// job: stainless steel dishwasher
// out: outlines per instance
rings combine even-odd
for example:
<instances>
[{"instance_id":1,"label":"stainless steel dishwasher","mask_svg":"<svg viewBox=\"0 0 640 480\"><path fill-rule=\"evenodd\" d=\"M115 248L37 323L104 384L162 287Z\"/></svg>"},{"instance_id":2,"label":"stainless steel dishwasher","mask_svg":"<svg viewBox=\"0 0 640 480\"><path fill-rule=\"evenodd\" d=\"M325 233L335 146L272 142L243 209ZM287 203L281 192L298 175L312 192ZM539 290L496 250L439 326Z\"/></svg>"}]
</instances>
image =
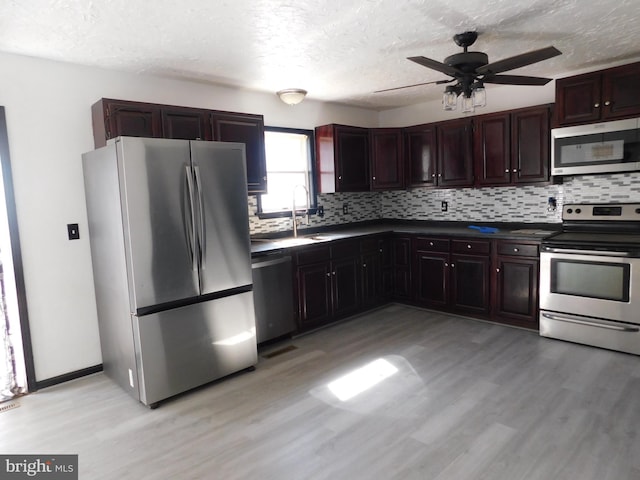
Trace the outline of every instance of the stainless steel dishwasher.
<instances>
[{"instance_id":1,"label":"stainless steel dishwasher","mask_svg":"<svg viewBox=\"0 0 640 480\"><path fill-rule=\"evenodd\" d=\"M291 256L283 253L276 253L252 258L253 285L256 325L257 344L291 333L295 330L295 325L293 305L293 294L292 261Z\"/></svg>"}]
</instances>

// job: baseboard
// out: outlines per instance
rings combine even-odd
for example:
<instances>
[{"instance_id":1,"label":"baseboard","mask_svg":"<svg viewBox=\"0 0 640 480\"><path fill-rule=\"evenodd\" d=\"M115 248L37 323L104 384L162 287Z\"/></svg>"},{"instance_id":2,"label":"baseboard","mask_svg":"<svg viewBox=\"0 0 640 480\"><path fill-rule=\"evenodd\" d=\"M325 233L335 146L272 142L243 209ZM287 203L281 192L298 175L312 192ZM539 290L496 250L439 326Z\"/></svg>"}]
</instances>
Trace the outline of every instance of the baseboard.
<instances>
[{"instance_id":1,"label":"baseboard","mask_svg":"<svg viewBox=\"0 0 640 480\"><path fill-rule=\"evenodd\" d=\"M102 364L101 364L79 370L71 372L61 375L40 381L35 382L36 389L32 391L35 391L62 383L79 378L99 372L103 370Z\"/></svg>"}]
</instances>

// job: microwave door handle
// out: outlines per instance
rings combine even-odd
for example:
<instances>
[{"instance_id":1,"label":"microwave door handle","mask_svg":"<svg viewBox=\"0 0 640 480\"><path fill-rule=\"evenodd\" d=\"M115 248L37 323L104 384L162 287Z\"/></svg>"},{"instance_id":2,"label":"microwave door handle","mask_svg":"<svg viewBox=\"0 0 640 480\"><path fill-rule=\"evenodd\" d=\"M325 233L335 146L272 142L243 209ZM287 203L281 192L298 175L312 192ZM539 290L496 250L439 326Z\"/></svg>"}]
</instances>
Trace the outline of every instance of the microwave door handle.
<instances>
[{"instance_id":1,"label":"microwave door handle","mask_svg":"<svg viewBox=\"0 0 640 480\"><path fill-rule=\"evenodd\" d=\"M543 250L545 252L565 254L571 254L594 255L608 257L629 257L632 255L628 252L606 251L572 249L549 247L544 247Z\"/></svg>"},{"instance_id":2,"label":"microwave door handle","mask_svg":"<svg viewBox=\"0 0 640 480\"><path fill-rule=\"evenodd\" d=\"M623 325L616 325L609 323L602 323L595 320L588 320L564 315L552 314L544 312L542 316L549 319L557 321L577 324L624 332L639 332L640 328L638 327Z\"/></svg>"}]
</instances>

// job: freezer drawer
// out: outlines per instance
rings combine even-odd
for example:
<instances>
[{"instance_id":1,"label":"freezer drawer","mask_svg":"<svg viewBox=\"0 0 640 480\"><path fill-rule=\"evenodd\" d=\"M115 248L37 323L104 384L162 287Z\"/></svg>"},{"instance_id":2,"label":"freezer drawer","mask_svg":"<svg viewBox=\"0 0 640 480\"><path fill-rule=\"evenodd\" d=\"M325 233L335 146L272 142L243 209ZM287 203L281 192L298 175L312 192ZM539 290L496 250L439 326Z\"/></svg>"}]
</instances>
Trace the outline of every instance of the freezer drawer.
<instances>
[{"instance_id":1,"label":"freezer drawer","mask_svg":"<svg viewBox=\"0 0 640 480\"><path fill-rule=\"evenodd\" d=\"M257 354L253 295L250 291L231 296L140 317L133 316L134 337L139 383L139 400L147 406L172 396L257 364Z\"/></svg>"}]
</instances>

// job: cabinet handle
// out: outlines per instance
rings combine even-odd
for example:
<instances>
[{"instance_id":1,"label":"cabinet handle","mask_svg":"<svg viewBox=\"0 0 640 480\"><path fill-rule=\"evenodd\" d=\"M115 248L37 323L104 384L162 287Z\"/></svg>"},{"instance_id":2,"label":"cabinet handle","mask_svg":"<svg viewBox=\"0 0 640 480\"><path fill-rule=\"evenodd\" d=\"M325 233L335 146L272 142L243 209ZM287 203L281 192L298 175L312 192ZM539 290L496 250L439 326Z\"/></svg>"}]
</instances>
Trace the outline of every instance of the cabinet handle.
<instances>
[{"instance_id":1,"label":"cabinet handle","mask_svg":"<svg viewBox=\"0 0 640 480\"><path fill-rule=\"evenodd\" d=\"M446 267L450 266L449 265L446 261L444 265L446 266L444 267Z\"/></svg>"},{"instance_id":2,"label":"cabinet handle","mask_svg":"<svg viewBox=\"0 0 640 480\"><path fill-rule=\"evenodd\" d=\"M514 248L513 251L515 252L519 252L519 248Z\"/></svg>"},{"instance_id":3,"label":"cabinet handle","mask_svg":"<svg viewBox=\"0 0 640 480\"><path fill-rule=\"evenodd\" d=\"M609 101L605 101L604 105L607 106L608 106L612 103Z\"/></svg>"},{"instance_id":4,"label":"cabinet handle","mask_svg":"<svg viewBox=\"0 0 640 480\"><path fill-rule=\"evenodd\" d=\"M429 242L429 245L432 246L435 244L433 242Z\"/></svg>"},{"instance_id":5,"label":"cabinet handle","mask_svg":"<svg viewBox=\"0 0 640 480\"><path fill-rule=\"evenodd\" d=\"M332 271L332 275L335 276L336 274L335 270L333 273Z\"/></svg>"},{"instance_id":6,"label":"cabinet handle","mask_svg":"<svg viewBox=\"0 0 640 480\"><path fill-rule=\"evenodd\" d=\"M330 277L331 275L331 273L329 272L325 274L327 275L325 276Z\"/></svg>"},{"instance_id":7,"label":"cabinet handle","mask_svg":"<svg viewBox=\"0 0 640 480\"><path fill-rule=\"evenodd\" d=\"M599 108L600 106L599 102L598 104L597 102L595 105L594 103L594 108Z\"/></svg>"},{"instance_id":8,"label":"cabinet handle","mask_svg":"<svg viewBox=\"0 0 640 480\"><path fill-rule=\"evenodd\" d=\"M496 272L499 273L500 273L500 268L496 268Z\"/></svg>"},{"instance_id":9,"label":"cabinet handle","mask_svg":"<svg viewBox=\"0 0 640 480\"><path fill-rule=\"evenodd\" d=\"M342 176L338 176L338 179L341 180L342 180Z\"/></svg>"},{"instance_id":10,"label":"cabinet handle","mask_svg":"<svg viewBox=\"0 0 640 480\"><path fill-rule=\"evenodd\" d=\"M374 180L375 182L376 178L375 175L374 177L373 175L372 180Z\"/></svg>"},{"instance_id":11,"label":"cabinet handle","mask_svg":"<svg viewBox=\"0 0 640 480\"><path fill-rule=\"evenodd\" d=\"M512 172L513 173L517 173L518 170L517 169L513 169Z\"/></svg>"},{"instance_id":12,"label":"cabinet handle","mask_svg":"<svg viewBox=\"0 0 640 480\"><path fill-rule=\"evenodd\" d=\"M438 174L438 177L442 177L442 174Z\"/></svg>"},{"instance_id":13,"label":"cabinet handle","mask_svg":"<svg viewBox=\"0 0 640 480\"><path fill-rule=\"evenodd\" d=\"M382 253L383 253L383 249L379 249L379 252Z\"/></svg>"},{"instance_id":14,"label":"cabinet handle","mask_svg":"<svg viewBox=\"0 0 640 480\"><path fill-rule=\"evenodd\" d=\"M436 174L432 174L431 176L432 178L436 177Z\"/></svg>"},{"instance_id":15,"label":"cabinet handle","mask_svg":"<svg viewBox=\"0 0 640 480\"><path fill-rule=\"evenodd\" d=\"M451 265L451 268L454 268L455 266L455 265L453 262Z\"/></svg>"},{"instance_id":16,"label":"cabinet handle","mask_svg":"<svg viewBox=\"0 0 640 480\"><path fill-rule=\"evenodd\" d=\"M364 268L368 267L367 266L366 262L365 264L364 262L362 266L364 267L362 268Z\"/></svg>"},{"instance_id":17,"label":"cabinet handle","mask_svg":"<svg viewBox=\"0 0 640 480\"><path fill-rule=\"evenodd\" d=\"M467 246L468 249L471 249L472 247L469 243Z\"/></svg>"},{"instance_id":18,"label":"cabinet handle","mask_svg":"<svg viewBox=\"0 0 640 480\"><path fill-rule=\"evenodd\" d=\"M510 171L511 170L507 169L506 168L505 173L509 173Z\"/></svg>"}]
</instances>

